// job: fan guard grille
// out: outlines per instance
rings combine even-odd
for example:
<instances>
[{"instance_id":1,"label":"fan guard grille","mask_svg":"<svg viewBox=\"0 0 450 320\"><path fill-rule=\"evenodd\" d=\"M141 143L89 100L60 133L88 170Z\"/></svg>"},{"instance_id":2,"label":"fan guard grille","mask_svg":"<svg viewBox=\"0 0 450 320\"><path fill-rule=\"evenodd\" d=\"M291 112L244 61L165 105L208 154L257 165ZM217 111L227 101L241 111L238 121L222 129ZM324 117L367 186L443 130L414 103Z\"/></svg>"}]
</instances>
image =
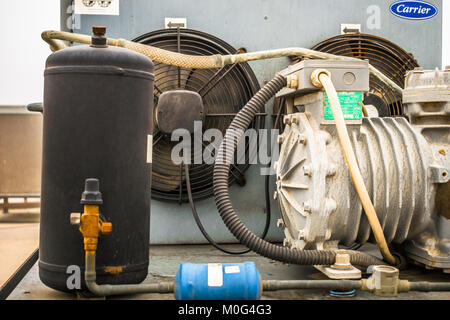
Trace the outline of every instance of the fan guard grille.
<instances>
[{"instance_id":1,"label":"fan guard grille","mask_svg":"<svg viewBox=\"0 0 450 320\"><path fill-rule=\"evenodd\" d=\"M251 98L259 89L259 84L253 72L247 63L228 66L220 69L188 69L171 66L155 62L155 111L159 95L165 91L181 89L195 91L202 96L204 107L203 133L206 129L215 128L224 133L231 123L233 117ZM153 135L153 149L152 198L160 200L184 202L188 200L183 166L172 163L171 156L172 147L179 142L171 141L170 136L163 136L155 124ZM238 52L232 46L213 36L199 31L188 29L164 29L145 34L133 40L137 42L176 52L193 55L232 54ZM193 165L194 149L191 153L190 177L193 199L200 199L210 197L213 193L213 166L205 163ZM247 140L245 163L231 166L230 175L230 184L237 182L242 182L243 174L249 166L248 162L249 146ZM257 130L265 125L263 117L259 116L249 126ZM209 142L204 142L202 151L208 146Z\"/></svg>"}]
</instances>

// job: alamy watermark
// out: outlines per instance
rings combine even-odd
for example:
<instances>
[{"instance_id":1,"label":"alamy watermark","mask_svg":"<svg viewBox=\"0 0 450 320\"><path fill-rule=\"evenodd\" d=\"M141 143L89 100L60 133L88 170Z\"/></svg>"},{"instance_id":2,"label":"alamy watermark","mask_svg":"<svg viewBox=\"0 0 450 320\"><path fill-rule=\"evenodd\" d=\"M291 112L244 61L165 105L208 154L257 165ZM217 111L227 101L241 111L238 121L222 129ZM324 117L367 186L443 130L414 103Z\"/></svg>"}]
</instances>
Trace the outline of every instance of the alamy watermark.
<instances>
[{"instance_id":1,"label":"alamy watermark","mask_svg":"<svg viewBox=\"0 0 450 320\"><path fill-rule=\"evenodd\" d=\"M171 141L179 142L172 148L171 155L171 159L174 164L224 164L228 165L239 164L258 164L262 165L260 171L262 175L272 175L275 173L272 167L268 167L272 158L277 159L279 154L279 146L277 142L277 138L279 134L279 130L275 129L255 129L251 128L246 130L232 129L227 129L225 141L221 130L213 128L202 131L202 121L194 121L194 131L192 134L186 129L177 129L172 132L171 137Z\"/></svg>"}]
</instances>

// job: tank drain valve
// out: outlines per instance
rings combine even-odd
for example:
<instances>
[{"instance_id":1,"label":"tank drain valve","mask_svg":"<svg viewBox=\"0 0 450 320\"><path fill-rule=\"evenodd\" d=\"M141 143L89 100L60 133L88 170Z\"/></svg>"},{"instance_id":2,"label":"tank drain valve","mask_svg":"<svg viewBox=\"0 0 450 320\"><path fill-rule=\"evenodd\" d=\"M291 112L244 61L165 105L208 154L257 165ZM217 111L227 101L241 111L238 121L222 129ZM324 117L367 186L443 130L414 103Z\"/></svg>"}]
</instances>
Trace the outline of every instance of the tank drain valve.
<instances>
[{"instance_id":1,"label":"tank drain valve","mask_svg":"<svg viewBox=\"0 0 450 320\"><path fill-rule=\"evenodd\" d=\"M102 235L107 235L112 233L112 224L109 222L103 221L100 217L99 205L103 203L102 199L102 195L99 189L99 180L94 178L85 179L85 189L82 195L80 203L84 205L84 213L70 213L70 223L73 225L78 225L80 231L83 235L84 241L84 248L86 252L90 251L95 252L97 248L98 238Z\"/></svg>"}]
</instances>

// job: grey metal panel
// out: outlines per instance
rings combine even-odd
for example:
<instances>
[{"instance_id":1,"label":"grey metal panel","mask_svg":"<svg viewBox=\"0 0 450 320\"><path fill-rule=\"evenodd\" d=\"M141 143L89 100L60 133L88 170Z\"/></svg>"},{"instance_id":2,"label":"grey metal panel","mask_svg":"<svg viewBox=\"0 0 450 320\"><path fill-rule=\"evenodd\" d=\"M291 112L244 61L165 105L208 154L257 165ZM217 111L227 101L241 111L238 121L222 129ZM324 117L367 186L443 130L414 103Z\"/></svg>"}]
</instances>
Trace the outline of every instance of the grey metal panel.
<instances>
[{"instance_id":1,"label":"grey metal panel","mask_svg":"<svg viewBox=\"0 0 450 320\"><path fill-rule=\"evenodd\" d=\"M81 33L90 34L92 25L107 25L107 36L131 39L148 32L164 28L164 17L186 17L188 28L207 32L222 39L237 48L244 47L249 51L254 51L287 47L310 47L321 41L340 33L340 23L358 23L362 25L362 32L387 38L413 54L421 65L428 69L441 66L442 54L442 0L428 0L439 9L439 14L430 20L420 21L411 21L398 18L390 13L389 6L395 0L348 0L344 1L330 0L313 1L309 0L245 0L212 1L208 0L171 0L157 1L135 0L121 0L120 5L120 16L82 15L80 19L81 30L74 30ZM151 219L151 243L195 243L204 242L203 238L196 226L188 206L161 202L153 200ZM231 191L234 206L241 218L255 233L260 234L264 226L264 177L259 176L259 166L253 166L246 172L247 182L246 187L232 186ZM213 198L197 202L198 210L207 230L220 242L236 241L220 220ZM271 79L275 73L288 65L290 59L281 58L270 60L249 62L261 84ZM370 16L367 11L372 4L380 7L380 29L369 30L366 23ZM277 204L273 201L272 210L272 227L268 238L272 240L282 240L282 234L273 224L280 216ZM271 196L274 191L272 177ZM270 102L267 107L269 112L272 106Z\"/></svg>"},{"instance_id":2,"label":"grey metal panel","mask_svg":"<svg viewBox=\"0 0 450 320\"><path fill-rule=\"evenodd\" d=\"M120 16L81 15L81 32L90 34L91 25L100 24L108 26L108 36L131 39L150 31L164 28L164 17L187 17L187 27L212 34L228 42L236 48L243 47L250 51L298 46L310 47L319 42L340 33L340 23L358 23L362 25L361 31L387 38L413 54L425 69L433 69L442 64L442 0L428 0L439 9L438 15L431 19L422 21L412 21L399 18L390 13L389 7L395 0L347 0L343 1L329 0L314 1L308 0L285 0L281 1L267 0L234 0L222 1L200 0L170 0L158 1L136 0L122 0L120 4ZM288 59L281 59L274 64L272 60L251 64L260 81L270 80L273 75ZM375 5L380 7L380 29L369 30L367 22L370 16L367 12L369 7Z\"/></svg>"}]
</instances>

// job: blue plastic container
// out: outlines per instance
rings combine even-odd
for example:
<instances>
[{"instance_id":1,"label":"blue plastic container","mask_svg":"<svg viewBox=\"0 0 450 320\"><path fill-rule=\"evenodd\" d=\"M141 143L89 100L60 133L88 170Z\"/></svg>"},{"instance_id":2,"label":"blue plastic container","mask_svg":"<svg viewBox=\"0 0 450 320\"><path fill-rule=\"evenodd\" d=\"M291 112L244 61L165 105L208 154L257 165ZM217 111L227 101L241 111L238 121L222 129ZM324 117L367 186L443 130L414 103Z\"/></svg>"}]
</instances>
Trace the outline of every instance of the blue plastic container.
<instances>
[{"instance_id":1,"label":"blue plastic container","mask_svg":"<svg viewBox=\"0 0 450 320\"><path fill-rule=\"evenodd\" d=\"M254 262L243 262L245 263L225 264L202 264L182 263L175 277L175 296L177 300L256 300L260 298L262 281L261 276Z\"/></svg>"}]
</instances>

